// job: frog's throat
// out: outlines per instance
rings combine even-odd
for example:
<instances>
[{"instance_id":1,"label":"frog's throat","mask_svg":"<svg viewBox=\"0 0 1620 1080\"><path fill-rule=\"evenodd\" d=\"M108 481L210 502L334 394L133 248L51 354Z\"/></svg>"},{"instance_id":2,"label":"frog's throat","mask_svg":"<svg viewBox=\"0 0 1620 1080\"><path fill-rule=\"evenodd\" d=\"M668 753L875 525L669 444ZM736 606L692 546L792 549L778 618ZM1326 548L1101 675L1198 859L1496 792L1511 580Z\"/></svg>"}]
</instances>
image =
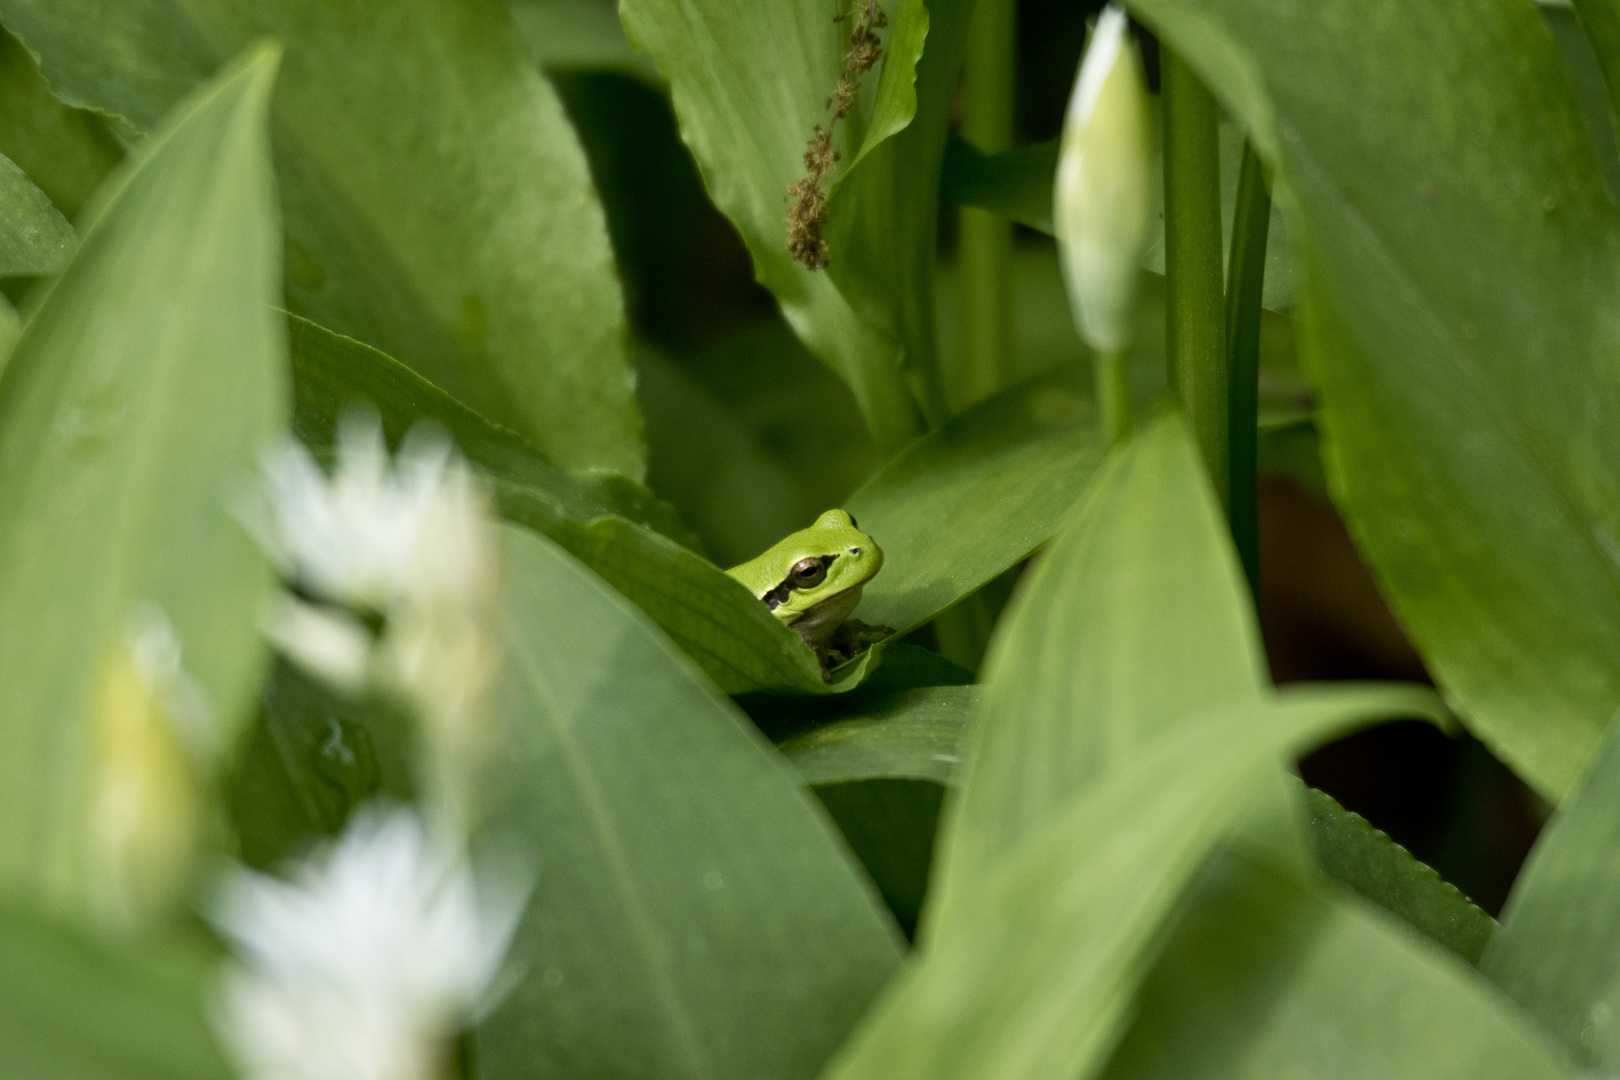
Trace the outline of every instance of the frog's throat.
<instances>
[{"instance_id":1,"label":"frog's throat","mask_svg":"<svg viewBox=\"0 0 1620 1080\"><path fill-rule=\"evenodd\" d=\"M858 605L864 588L864 583L820 602L795 618L789 619L788 623L812 649L818 649L825 645L837 630L849 617Z\"/></svg>"}]
</instances>

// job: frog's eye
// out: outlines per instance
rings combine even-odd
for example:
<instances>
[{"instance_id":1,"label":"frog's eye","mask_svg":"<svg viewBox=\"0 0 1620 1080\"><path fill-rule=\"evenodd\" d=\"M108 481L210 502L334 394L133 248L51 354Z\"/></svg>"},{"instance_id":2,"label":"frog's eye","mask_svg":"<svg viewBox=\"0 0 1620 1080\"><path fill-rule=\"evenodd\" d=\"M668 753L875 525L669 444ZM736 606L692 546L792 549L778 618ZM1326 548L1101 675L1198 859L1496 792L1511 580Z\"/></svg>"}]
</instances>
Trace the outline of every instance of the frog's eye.
<instances>
[{"instance_id":1,"label":"frog's eye","mask_svg":"<svg viewBox=\"0 0 1620 1080\"><path fill-rule=\"evenodd\" d=\"M825 580L827 569L826 560L813 557L800 560L791 569L790 578L794 588L810 588L820 584Z\"/></svg>"}]
</instances>

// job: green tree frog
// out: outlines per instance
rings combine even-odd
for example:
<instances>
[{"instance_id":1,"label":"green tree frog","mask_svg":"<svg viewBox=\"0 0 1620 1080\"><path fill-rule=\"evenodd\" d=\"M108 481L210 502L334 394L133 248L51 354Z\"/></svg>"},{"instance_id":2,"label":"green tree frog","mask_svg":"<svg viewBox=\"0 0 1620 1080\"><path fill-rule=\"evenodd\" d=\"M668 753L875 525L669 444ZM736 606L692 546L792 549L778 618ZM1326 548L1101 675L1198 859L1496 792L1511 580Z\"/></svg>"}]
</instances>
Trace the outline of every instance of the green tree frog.
<instances>
[{"instance_id":1,"label":"green tree frog","mask_svg":"<svg viewBox=\"0 0 1620 1080\"><path fill-rule=\"evenodd\" d=\"M871 626L850 618L861 597L864 585L881 570L885 555L871 537L859 531L854 519L845 510L835 509L824 512L811 527L789 535L757 558L729 569L726 573L746 586L773 611L777 618L797 631L828 669L851 657L865 645L893 632L890 628Z\"/></svg>"}]
</instances>

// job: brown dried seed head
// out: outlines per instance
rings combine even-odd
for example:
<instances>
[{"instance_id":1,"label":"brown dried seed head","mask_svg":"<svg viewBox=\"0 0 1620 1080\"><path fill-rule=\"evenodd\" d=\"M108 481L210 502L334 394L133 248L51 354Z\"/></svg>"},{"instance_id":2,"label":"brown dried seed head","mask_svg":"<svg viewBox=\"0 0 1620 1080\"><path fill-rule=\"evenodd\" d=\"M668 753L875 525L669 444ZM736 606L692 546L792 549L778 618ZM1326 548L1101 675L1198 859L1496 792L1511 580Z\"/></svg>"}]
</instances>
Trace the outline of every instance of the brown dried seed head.
<instances>
[{"instance_id":1,"label":"brown dried seed head","mask_svg":"<svg viewBox=\"0 0 1620 1080\"><path fill-rule=\"evenodd\" d=\"M812 270L826 268L830 249L821 232L827 220L826 199L823 189L827 174L841 156L832 146L833 130L838 121L845 118L854 106L861 83L859 79L883 57L884 52L874 29L887 26L887 18L875 0L865 0L850 33L850 47L834 94L827 99L824 107L832 111L832 119L826 127L816 123L803 155L806 176L788 188L787 197L792 203L788 217L788 248L794 259ZM842 13L834 17L834 23L842 22L849 14Z\"/></svg>"}]
</instances>

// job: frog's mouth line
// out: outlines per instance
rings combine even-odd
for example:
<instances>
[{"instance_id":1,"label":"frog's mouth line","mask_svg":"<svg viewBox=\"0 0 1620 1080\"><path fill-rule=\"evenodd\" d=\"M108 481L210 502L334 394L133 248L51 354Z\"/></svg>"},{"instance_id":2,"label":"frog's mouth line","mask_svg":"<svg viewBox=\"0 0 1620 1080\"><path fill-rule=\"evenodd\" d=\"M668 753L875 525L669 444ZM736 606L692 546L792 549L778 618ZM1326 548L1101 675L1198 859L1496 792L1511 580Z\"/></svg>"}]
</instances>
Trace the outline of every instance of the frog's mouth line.
<instances>
[{"instance_id":1,"label":"frog's mouth line","mask_svg":"<svg viewBox=\"0 0 1620 1080\"><path fill-rule=\"evenodd\" d=\"M789 599L793 591L791 575L765 594L762 598L771 610L775 610ZM821 557L822 567L830 567L832 561L838 558L838 553Z\"/></svg>"}]
</instances>

